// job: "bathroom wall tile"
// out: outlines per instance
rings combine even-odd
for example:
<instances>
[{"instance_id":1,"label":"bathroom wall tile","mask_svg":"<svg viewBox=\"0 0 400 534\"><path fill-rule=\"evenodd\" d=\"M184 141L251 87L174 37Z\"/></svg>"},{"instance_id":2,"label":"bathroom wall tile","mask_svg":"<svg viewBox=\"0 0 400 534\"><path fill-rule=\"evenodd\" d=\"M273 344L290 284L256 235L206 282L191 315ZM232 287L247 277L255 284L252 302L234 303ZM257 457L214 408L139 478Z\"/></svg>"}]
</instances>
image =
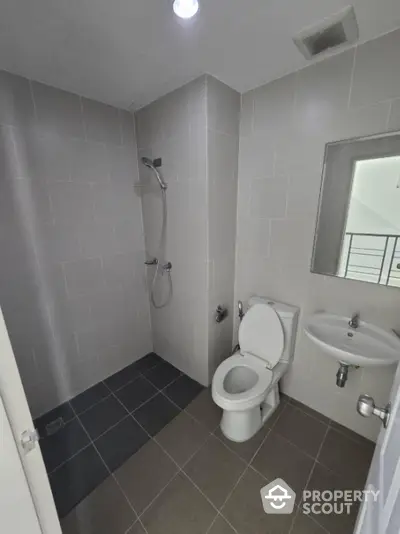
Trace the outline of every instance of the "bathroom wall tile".
<instances>
[{"instance_id":1,"label":"bathroom wall tile","mask_svg":"<svg viewBox=\"0 0 400 534\"><path fill-rule=\"evenodd\" d=\"M254 179L251 183L251 189L250 210L253 217L259 219L265 218L276 219L284 218L286 214L286 208L287 188L288 182L286 176L281 176L279 177L267 177L260 179Z\"/></svg>"},{"instance_id":2,"label":"bathroom wall tile","mask_svg":"<svg viewBox=\"0 0 400 534\"><path fill-rule=\"evenodd\" d=\"M97 291L103 288L104 283L101 262L99 259L86 259L74 262L69 262L64 264L64 270L66 279L68 293L73 296Z\"/></svg>"},{"instance_id":3,"label":"bathroom wall tile","mask_svg":"<svg viewBox=\"0 0 400 534\"><path fill-rule=\"evenodd\" d=\"M74 140L71 144L71 151L72 163L70 172L72 182L97 183L108 183L110 180L110 175L111 163L110 158L106 151L106 147L104 143L90 141Z\"/></svg>"},{"instance_id":4,"label":"bathroom wall tile","mask_svg":"<svg viewBox=\"0 0 400 534\"><path fill-rule=\"evenodd\" d=\"M240 135L244 137L253 134L254 116L254 95L255 91L249 91L246 93L241 95L241 100L240 123Z\"/></svg>"},{"instance_id":5,"label":"bathroom wall tile","mask_svg":"<svg viewBox=\"0 0 400 534\"><path fill-rule=\"evenodd\" d=\"M389 121L389 129L394 130L396 130L400 129L400 98L391 102L391 105Z\"/></svg>"},{"instance_id":6,"label":"bathroom wall tile","mask_svg":"<svg viewBox=\"0 0 400 534\"><path fill-rule=\"evenodd\" d=\"M76 224L80 221L90 220L93 216L93 195L90 184L81 184L70 182L57 182L49 185L49 192L53 214L56 219L67 222Z\"/></svg>"},{"instance_id":7,"label":"bathroom wall tile","mask_svg":"<svg viewBox=\"0 0 400 534\"><path fill-rule=\"evenodd\" d=\"M267 132L273 132L272 138L279 137L287 133L291 123L294 104L295 85L296 77L295 73L274 81L266 86L255 89L252 93L254 101L254 130L256 133Z\"/></svg>"},{"instance_id":8,"label":"bathroom wall tile","mask_svg":"<svg viewBox=\"0 0 400 534\"><path fill-rule=\"evenodd\" d=\"M314 118L317 122L320 116L325 116L336 112L337 110L347 108L350 91L350 81L354 58L354 48L341 54L334 56L300 71L297 73L296 86L296 109L295 107L296 120L307 120L311 122Z\"/></svg>"},{"instance_id":9,"label":"bathroom wall tile","mask_svg":"<svg viewBox=\"0 0 400 534\"><path fill-rule=\"evenodd\" d=\"M238 136L240 103L240 94L228 86L211 76L207 76L207 102L208 128L214 130L226 133L234 136Z\"/></svg>"},{"instance_id":10,"label":"bathroom wall tile","mask_svg":"<svg viewBox=\"0 0 400 534\"><path fill-rule=\"evenodd\" d=\"M32 88L36 111L38 119L38 125L41 131L46 132L51 131L66 136L84 138L83 122L82 119L80 96L64 91L36 82L32 82Z\"/></svg>"},{"instance_id":11,"label":"bathroom wall tile","mask_svg":"<svg viewBox=\"0 0 400 534\"><path fill-rule=\"evenodd\" d=\"M111 183L133 184L136 180L137 170L137 161L134 147L129 145L125 146L118 146L108 145L107 147L108 159L111 166L110 172L111 174Z\"/></svg>"},{"instance_id":12,"label":"bathroom wall tile","mask_svg":"<svg viewBox=\"0 0 400 534\"><path fill-rule=\"evenodd\" d=\"M89 220L82 223L77 231L80 250L80 256L84 258L91 258L100 257L107 258L113 255L117 252L117 247L114 228L108 221L95 221ZM71 256L69 259L73 259Z\"/></svg>"},{"instance_id":13,"label":"bathroom wall tile","mask_svg":"<svg viewBox=\"0 0 400 534\"><path fill-rule=\"evenodd\" d=\"M73 261L81 258L81 247L79 239L79 233L78 229L70 225L65 220L56 221L41 225L41 231L40 240L43 252L45 256L49 261L54 262Z\"/></svg>"},{"instance_id":14,"label":"bathroom wall tile","mask_svg":"<svg viewBox=\"0 0 400 534\"><path fill-rule=\"evenodd\" d=\"M69 181L71 178L72 164L74 160L73 148L84 140L71 139L63 135L55 135L52 131L42 130L40 134L33 137L27 147L30 175L36 180L47 183L63 181Z\"/></svg>"},{"instance_id":15,"label":"bathroom wall tile","mask_svg":"<svg viewBox=\"0 0 400 534\"><path fill-rule=\"evenodd\" d=\"M134 117L132 113L128 111L123 110L119 110L119 117L121 128L122 139L122 143L126 146L131 148L132 150L136 152L136 137L135 130Z\"/></svg>"},{"instance_id":16,"label":"bathroom wall tile","mask_svg":"<svg viewBox=\"0 0 400 534\"><path fill-rule=\"evenodd\" d=\"M251 134L251 123L242 121L239 157L238 220L235 284L235 299L246 299L252 294L263 294L284 301L299 305L305 314L324 309L337 313L351 314L356 306L366 319L387 326L392 324L398 310L392 291L355 282L323 278L309 274L309 267L325 146L325 142L372 134L396 128L397 112L397 98L397 78L391 72L395 67L393 52L400 33L396 32L357 47L354 64L354 49L306 68L295 74L294 97L295 107L286 106L281 114L282 101L290 102L294 83L287 77L249 92L247 96L247 109L242 114L249 120L252 99L255 105L254 126L256 132L263 132L260 136ZM369 388L382 399L387 399L391 378L378 370L373 385L368 374L355 373L343 391L338 391L332 378L337 370L320 351L311 347L303 338L300 324L292 369L283 381L283 390L302 402L344 425L372 439L376 437L378 429L372 422L358 417L353 408L366 380ZM273 219L276 215L276 204L271 200L271 205L265 210L266 203L260 202L256 219L251 204L251 192L255 178L265 179L269 176L273 178L283 176L287 181L286 193L287 207L280 220ZM276 122L262 118L263 108L267 111L276 109ZM351 89L353 65L354 69L354 81ZM267 237L269 226L271 230L270 241ZM280 131L288 132L285 136L280 135ZM280 91L274 90L275 85L280 87ZM246 93L241 99L246 103ZM282 197L286 194L282 187Z\"/></svg>"},{"instance_id":17,"label":"bathroom wall tile","mask_svg":"<svg viewBox=\"0 0 400 534\"><path fill-rule=\"evenodd\" d=\"M114 144L116 145L121 144L122 140L118 109L113 107L90 99L82 98L82 105L86 136L90 140Z\"/></svg>"},{"instance_id":18,"label":"bathroom wall tile","mask_svg":"<svg viewBox=\"0 0 400 534\"><path fill-rule=\"evenodd\" d=\"M273 140L261 133L255 135L243 137L240 138L239 149L239 176L244 177L246 181L255 178L262 178L273 175L274 169L274 145Z\"/></svg>"},{"instance_id":19,"label":"bathroom wall tile","mask_svg":"<svg viewBox=\"0 0 400 534\"><path fill-rule=\"evenodd\" d=\"M21 124L28 124L34 119L34 106L28 79L13 75L4 71L0 71L0 123L3 124L17 126Z\"/></svg>"},{"instance_id":20,"label":"bathroom wall tile","mask_svg":"<svg viewBox=\"0 0 400 534\"><path fill-rule=\"evenodd\" d=\"M400 73L392 66L396 64L400 39L400 34L397 30L377 39L367 42L357 48L353 82L350 105L356 107L394 98L400 97Z\"/></svg>"}]
</instances>

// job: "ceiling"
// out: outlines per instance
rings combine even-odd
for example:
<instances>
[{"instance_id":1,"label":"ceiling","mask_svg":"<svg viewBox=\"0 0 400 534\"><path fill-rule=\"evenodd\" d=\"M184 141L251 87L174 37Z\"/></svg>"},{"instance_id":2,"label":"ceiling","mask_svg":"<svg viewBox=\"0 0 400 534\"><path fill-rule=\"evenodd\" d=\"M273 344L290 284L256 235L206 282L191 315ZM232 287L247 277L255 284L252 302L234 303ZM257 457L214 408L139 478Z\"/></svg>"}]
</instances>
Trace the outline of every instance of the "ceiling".
<instances>
[{"instance_id":1,"label":"ceiling","mask_svg":"<svg viewBox=\"0 0 400 534\"><path fill-rule=\"evenodd\" d=\"M174 16L170 0L2 0L0 12L0 68L64 89L120 107L139 108L204 73L209 73L239 91L243 92L303 67L307 63L292 42L292 37L305 27L316 23L347 5L350 0L200 0L200 11L194 19L183 21ZM353 0L360 31L360 41L369 40L400 26L400 0Z\"/></svg>"}]
</instances>

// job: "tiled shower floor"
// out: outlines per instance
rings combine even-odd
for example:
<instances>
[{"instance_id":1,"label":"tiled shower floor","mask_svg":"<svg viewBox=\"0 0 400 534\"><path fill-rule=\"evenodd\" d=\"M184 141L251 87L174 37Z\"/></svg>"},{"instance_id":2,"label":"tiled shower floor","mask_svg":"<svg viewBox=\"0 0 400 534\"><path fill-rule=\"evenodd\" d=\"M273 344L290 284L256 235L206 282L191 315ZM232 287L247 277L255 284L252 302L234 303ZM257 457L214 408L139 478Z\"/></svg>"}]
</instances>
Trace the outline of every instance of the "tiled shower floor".
<instances>
[{"instance_id":1,"label":"tiled shower floor","mask_svg":"<svg viewBox=\"0 0 400 534\"><path fill-rule=\"evenodd\" d=\"M64 534L229 534L348 534L352 532L357 510L353 509L350 516L326 516L306 517L298 510L292 515L266 515L261 506L260 489L274 478L283 478L299 495L303 489L363 489L373 451L373 444L294 400L284 397L275 415L253 439L243 444L234 444L223 437L219 429L220 411L213 403L210 392L155 355L150 354L38 420L37 425L42 432L47 423L61 415L68 423L52 436L40 441Z\"/></svg>"}]
</instances>

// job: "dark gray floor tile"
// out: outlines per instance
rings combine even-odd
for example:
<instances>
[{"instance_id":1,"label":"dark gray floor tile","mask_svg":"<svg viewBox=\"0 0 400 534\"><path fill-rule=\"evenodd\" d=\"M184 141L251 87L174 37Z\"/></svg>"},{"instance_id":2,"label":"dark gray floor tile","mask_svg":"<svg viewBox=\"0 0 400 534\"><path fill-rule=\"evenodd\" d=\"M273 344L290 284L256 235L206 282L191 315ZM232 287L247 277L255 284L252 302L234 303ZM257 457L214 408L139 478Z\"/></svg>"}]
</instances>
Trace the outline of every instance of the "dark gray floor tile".
<instances>
[{"instance_id":1,"label":"dark gray floor tile","mask_svg":"<svg viewBox=\"0 0 400 534\"><path fill-rule=\"evenodd\" d=\"M136 519L136 515L132 510L123 494L115 481L112 477L109 477L74 508L62 522L62 526L63 534L124 534Z\"/></svg>"},{"instance_id":2,"label":"dark gray floor tile","mask_svg":"<svg viewBox=\"0 0 400 534\"><path fill-rule=\"evenodd\" d=\"M165 389L164 393L176 404L183 409L199 394L203 391L204 387L200 384L194 380L185 375L182 375Z\"/></svg>"},{"instance_id":3,"label":"dark gray floor tile","mask_svg":"<svg viewBox=\"0 0 400 534\"><path fill-rule=\"evenodd\" d=\"M222 410L214 402L212 398L210 389L208 388L202 392L187 406L186 411L192 415L196 419L208 428L212 433L217 428L220 423L222 415Z\"/></svg>"},{"instance_id":4,"label":"dark gray floor tile","mask_svg":"<svg viewBox=\"0 0 400 534\"><path fill-rule=\"evenodd\" d=\"M197 489L183 474L179 474L173 479L157 498L141 518L148 534L205 534L215 516L215 510L202 494Z\"/></svg>"},{"instance_id":5,"label":"dark gray floor tile","mask_svg":"<svg viewBox=\"0 0 400 534\"><path fill-rule=\"evenodd\" d=\"M145 530L144 530L139 521L137 521L127 532L126 534L146 534Z\"/></svg>"},{"instance_id":6,"label":"dark gray floor tile","mask_svg":"<svg viewBox=\"0 0 400 534\"><path fill-rule=\"evenodd\" d=\"M234 530L232 529L225 519L224 519L220 516L218 516L216 520L213 524L208 534L235 534Z\"/></svg>"},{"instance_id":7,"label":"dark gray floor tile","mask_svg":"<svg viewBox=\"0 0 400 534\"><path fill-rule=\"evenodd\" d=\"M259 451L253 460L252 465L270 481L281 477L296 493L296 500L299 501L303 490L305 486L314 463L313 459L304 453L291 443L272 430Z\"/></svg>"},{"instance_id":8,"label":"dark gray floor tile","mask_svg":"<svg viewBox=\"0 0 400 534\"><path fill-rule=\"evenodd\" d=\"M312 519L300 511L299 511L296 517L290 534L326 534L326 531Z\"/></svg>"},{"instance_id":9,"label":"dark gray floor tile","mask_svg":"<svg viewBox=\"0 0 400 534\"><path fill-rule=\"evenodd\" d=\"M302 450L311 456L315 458L319 450L326 433L328 426L320 421L291 405L287 405L274 426L274 430L287 439L296 445Z\"/></svg>"},{"instance_id":10,"label":"dark gray floor tile","mask_svg":"<svg viewBox=\"0 0 400 534\"><path fill-rule=\"evenodd\" d=\"M163 428L175 417L180 413L179 409L173 404L172 404L161 392L139 408L133 413L134 417L152 437L154 436Z\"/></svg>"},{"instance_id":11,"label":"dark gray floor tile","mask_svg":"<svg viewBox=\"0 0 400 534\"><path fill-rule=\"evenodd\" d=\"M329 424L330 420L330 419L319 412L318 412L304 404L292 398L290 398L289 403L294 406L300 409L309 415L313 417L326 424Z\"/></svg>"},{"instance_id":12,"label":"dark gray floor tile","mask_svg":"<svg viewBox=\"0 0 400 534\"><path fill-rule=\"evenodd\" d=\"M165 387L181 375L180 371L170 364L166 362L163 362L143 374L146 376L146 377L153 385L159 389L161 389Z\"/></svg>"},{"instance_id":13,"label":"dark gray floor tile","mask_svg":"<svg viewBox=\"0 0 400 534\"><path fill-rule=\"evenodd\" d=\"M137 362L133 362L132 364L124 368L118 372L104 380L104 382L108 388L109 388L113 391L116 391L135 379L140 375L140 371L138 367Z\"/></svg>"},{"instance_id":14,"label":"dark gray floor tile","mask_svg":"<svg viewBox=\"0 0 400 534\"><path fill-rule=\"evenodd\" d=\"M338 423L334 421L331 421L330 426L335 430L348 437L348 438L353 440L366 446L375 447L375 443L361 435Z\"/></svg>"},{"instance_id":15,"label":"dark gray floor tile","mask_svg":"<svg viewBox=\"0 0 400 534\"><path fill-rule=\"evenodd\" d=\"M212 502L219 509L246 467L246 463L239 458L223 444L212 435L205 444L183 468L190 478Z\"/></svg>"},{"instance_id":16,"label":"dark gray floor tile","mask_svg":"<svg viewBox=\"0 0 400 534\"><path fill-rule=\"evenodd\" d=\"M138 370L143 373L159 364L163 362L163 361L157 354L153 352L148 354L136 362L135 363Z\"/></svg>"},{"instance_id":17,"label":"dark gray floor tile","mask_svg":"<svg viewBox=\"0 0 400 534\"><path fill-rule=\"evenodd\" d=\"M266 514L263 508L260 494L260 490L267 484L264 478L250 468L244 475L237 485L226 503L222 509L222 513L239 534L288 534L292 521L292 515L282 515Z\"/></svg>"},{"instance_id":18,"label":"dark gray floor tile","mask_svg":"<svg viewBox=\"0 0 400 534\"><path fill-rule=\"evenodd\" d=\"M39 432L40 436L45 437L47 434L46 430L46 426L50 423L60 418L63 420L64 424L72 420L75 416L74 412L69 402L65 402L52 410L41 416L34 421L35 427Z\"/></svg>"},{"instance_id":19,"label":"dark gray floor tile","mask_svg":"<svg viewBox=\"0 0 400 534\"><path fill-rule=\"evenodd\" d=\"M54 434L39 441L44 461L48 472L52 472L56 468L90 443L88 436L77 419L75 418Z\"/></svg>"},{"instance_id":20,"label":"dark gray floor tile","mask_svg":"<svg viewBox=\"0 0 400 534\"><path fill-rule=\"evenodd\" d=\"M60 518L65 517L75 506L98 486L109 474L101 459L92 445L88 446L54 472L49 478L57 510Z\"/></svg>"},{"instance_id":21,"label":"dark gray floor tile","mask_svg":"<svg viewBox=\"0 0 400 534\"><path fill-rule=\"evenodd\" d=\"M119 400L122 402L129 412L132 412L157 393L158 390L150 383L147 379L140 376L135 380L122 388L115 393Z\"/></svg>"},{"instance_id":22,"label":"dark gray floor tile","mask_svg":"<svg viewBox=\"0 0 400 534\"><path fill-rule=\"evenodd\" d=\"M214 433L216 437L222 441L228 448L237 454L246 461L249 462L266 437L270 429L267 425L264 425L251 439L241 443L234 442L225 437L222 432L219 426Z\"/></svg>"},{"instance_id":23,"label":"dark gray floor tile","mask_svg":"<svg viewBox=\"0 0 400 534\"><path fill-rule=\"evenodd\" d=\"M128 416L99 438L95 442L100 454L110 470L113 471L119 467L143 446L149 439L149 437L132 418Z\"/></svg>"},{"instance_id":24,"label":"dark gray floor tile","mask_svg":"<svg viewBox=\"0 0 400 534\"><path fill-rule=\"evenodd\" d=\"M122 419L127 416L127 412L118 400L113 395L108 397L88 410L81 415L80 418L85 428L93 440L97 438Z\"/></svg>"},{"instance_id":25,"label":"dark gray floor tile","mask_svg":"<svg viewBox=\"0 0 400 534\"><path fill-rule=\"evenodd\" d=\"M351 486L361 490L364 486L374 451L374 444L370 442L355 441L342 433L330 428L322 446L318 459L318 461L333 471L346 477Z\"/></svg>"},{"instance_id":26,"label":"dark gray floor tile","mask_svg":"<svg viewBox=\"0 0 400 534\"><path fill-rule=\"evenodd\" d=\"M74 410L78 415L86 410L90 408L105 398L110 395L110 392L103 382L100 382L80 394L70 401L71 404Z\"/></svg>"},{"instance_id":27,"label":"dark gray floor tile","mask_svg":"<svg viewBox=\"0 0 400 534\"><path fill-rule=\"evenodd\" d=\"M203 445L210 434L206 428L191 417L183 411L178 415L157 434L156 440L180 466L186 463L193 454Z\"/></svg>"},{"instance_id":28,"label":"dark gray floor tile","mask_svg":"<svg viewBox=\"0 0 400 534\"><path fill-rule=\"evenodd\" d=\"M171 460L154 440L150 440L115 472L116 477L124 492L133 506L136 512L140 515L144 510L166 485L178 471L176 464Z\"/></svg>"},{"instance_id":29,"label":"dark gray floor tile","mask_svg":"<svg viewBox=\"0 0 400 534\"><path fill-rule=\"evenodd\" d=\"M352 503L350 514L345 513L341 514L337 514L333 513L328 515L323 514L309 515L312 517L330 533L352 534L358 511L358 503ZM332 491L337 490L346 490L351 489L348 485L347 479L340 476L321 465L317 463L314 468L313 472L307 487L309 491L317 490L322 492L326 490ZM337 499L338 506L342 501Z\"/></svg>"}]
</instances>

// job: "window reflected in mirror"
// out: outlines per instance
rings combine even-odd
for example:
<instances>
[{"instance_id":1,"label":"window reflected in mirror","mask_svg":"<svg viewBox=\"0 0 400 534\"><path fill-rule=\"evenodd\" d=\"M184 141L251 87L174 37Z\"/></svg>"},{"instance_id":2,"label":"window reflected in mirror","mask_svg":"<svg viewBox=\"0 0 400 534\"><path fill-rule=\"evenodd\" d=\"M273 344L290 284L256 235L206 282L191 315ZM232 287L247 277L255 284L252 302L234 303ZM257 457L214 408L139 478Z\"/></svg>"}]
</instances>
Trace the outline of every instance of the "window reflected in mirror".
<instances>
[{"instance_id":1,"label":"window reflected in mirror","mask_svg":"<svg viewBox=\"0 0 400 534\"><path fill-rule=\"evenodd\" d=\"M323 182L322 184L312 266L313 272L400 288L400 135L392 134L385 136L380 136L328 144L326 148Z\"/></svg>"}]
</instances>

